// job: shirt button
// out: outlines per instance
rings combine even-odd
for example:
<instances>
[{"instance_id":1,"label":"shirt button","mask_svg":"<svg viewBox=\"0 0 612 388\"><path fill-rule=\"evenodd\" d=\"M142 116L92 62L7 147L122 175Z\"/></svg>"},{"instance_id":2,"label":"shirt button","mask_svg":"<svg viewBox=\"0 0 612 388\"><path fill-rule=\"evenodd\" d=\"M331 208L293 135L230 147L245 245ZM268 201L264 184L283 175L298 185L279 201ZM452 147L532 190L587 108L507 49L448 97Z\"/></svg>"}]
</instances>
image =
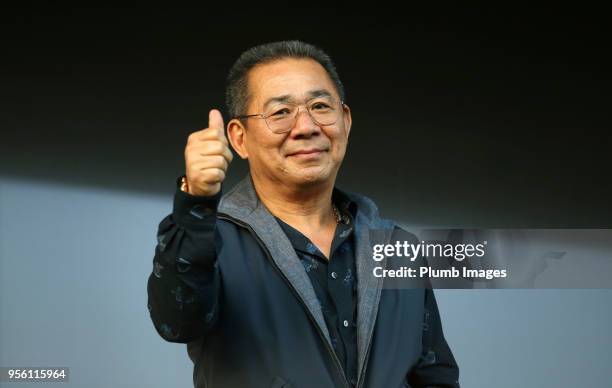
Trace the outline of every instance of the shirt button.
<instances>
[{"instance_id":1,"label":"shirt button","mask_svg":"<svg viewBox=\"0 0 612 388\"><path fill-rule=\"evenodd\" d=\"M336 273L335 271L331 273L331 277L334 279L336 279L338 276L337 271Z\"/></svg>"},{"instance_id":2,"label":"shirt button","mask_svg":"<svg viewBox=\"0 0 612 388\"><path fill-rule=\"evenodd\" d=\"M349 322L346 320L344 320L343 323L344 327L348 327L349 326Z\"/></svg>"}]
</instances>

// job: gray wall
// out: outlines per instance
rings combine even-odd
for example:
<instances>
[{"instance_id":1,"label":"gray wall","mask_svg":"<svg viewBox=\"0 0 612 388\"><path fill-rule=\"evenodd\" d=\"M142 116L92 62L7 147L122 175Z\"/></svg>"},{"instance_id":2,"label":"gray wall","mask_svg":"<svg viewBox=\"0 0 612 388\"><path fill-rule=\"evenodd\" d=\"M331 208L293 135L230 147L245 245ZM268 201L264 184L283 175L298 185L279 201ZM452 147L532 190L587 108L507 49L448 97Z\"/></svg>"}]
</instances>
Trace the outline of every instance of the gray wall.
<instances>
[{"instance_id":1,"label":"gray wall","mask_svg":"<svg viewBox=\"0 0 612 388\"><path fill-rule=\"evenodd\" d=\"M66 366L70 368L70 387L191 387L192 367L184 345L166 343L158 336L150 321L146 305L146 281L151 269L157 223L171 210L171 195L149 195L0 178L0 366ZM612 315L611 290L437 290L444 330L461 368L461 382L464 387L552 387L605 386L609 383L608 363L612 356ZM18 387L41 384L2 384Z\"/></svg>"}]
</instances>

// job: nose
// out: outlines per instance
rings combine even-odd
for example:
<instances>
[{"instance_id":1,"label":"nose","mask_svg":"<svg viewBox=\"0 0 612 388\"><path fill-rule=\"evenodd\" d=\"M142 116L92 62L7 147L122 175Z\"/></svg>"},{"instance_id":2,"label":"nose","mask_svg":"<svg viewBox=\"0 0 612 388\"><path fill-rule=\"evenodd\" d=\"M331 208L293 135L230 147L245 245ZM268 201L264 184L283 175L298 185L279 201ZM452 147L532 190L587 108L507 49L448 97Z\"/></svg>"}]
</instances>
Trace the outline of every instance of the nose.
<instances>
[{"instance_id":1,"label":"nose","mask_svg":"<svg viewBox=\"0 0 612 388\"><path fill-rule=\"evenodd\" d=\"M296 137L300 136L305 137L309 137L319 133L321 130L320 126L314 121L306 107L299 107L296 114L295 123L291 131L291 136Z\"/></svg>"}]
</instances>

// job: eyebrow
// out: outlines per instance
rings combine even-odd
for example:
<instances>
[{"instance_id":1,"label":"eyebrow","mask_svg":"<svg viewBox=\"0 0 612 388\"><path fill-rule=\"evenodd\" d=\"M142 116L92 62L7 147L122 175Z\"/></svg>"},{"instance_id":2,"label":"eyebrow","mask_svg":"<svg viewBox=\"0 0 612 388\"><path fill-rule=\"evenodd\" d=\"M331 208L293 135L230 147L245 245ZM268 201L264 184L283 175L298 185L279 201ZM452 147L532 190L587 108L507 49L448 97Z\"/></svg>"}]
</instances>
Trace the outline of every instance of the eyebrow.
<instances>
[{"instance_id":1,"label":"eyebrow","mask_svg":"<svg viewBox=\"0 0 612 388\"><path fill-rule=\"evenodd\" d=\"M295 102L292 96L288 94L284 94L286 95L277 96L267 99L263 106L265 110L270 104L275 103L280 103ZM331 93L325 89L315 89L317 90L312 90L308 92L309 99L312 99L320 97L332 97Z\"/></svg>"}]
</instances>

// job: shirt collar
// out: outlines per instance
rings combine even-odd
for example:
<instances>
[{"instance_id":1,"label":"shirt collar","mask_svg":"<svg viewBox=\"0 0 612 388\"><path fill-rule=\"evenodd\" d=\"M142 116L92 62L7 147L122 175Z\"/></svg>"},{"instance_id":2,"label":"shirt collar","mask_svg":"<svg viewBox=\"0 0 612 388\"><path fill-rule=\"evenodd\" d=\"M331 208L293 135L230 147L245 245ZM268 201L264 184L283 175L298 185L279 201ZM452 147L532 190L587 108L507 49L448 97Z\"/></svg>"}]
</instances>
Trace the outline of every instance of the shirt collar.
<instances>
[{"instance_id":1,"label":"shirt collar","mask_svg":"<svg viewBox=\"0 0 612 388\"><path fill-rule=\"evenodd\" d=\"M341 243L352 231L352 227L353 221L356 216L357 207L356 203L349 198L345 193L335 187L332 193L332 201L336 206L341 217L341 222L336 229L336 233L341 238L337 242L334 237L334 246L332 246L332 253L335 249L335 245ZM277 221L291 242L295 249L312 254L318 254L318 248L312 244L310 240L297 230L277 217L274 217Z\"/></svg>"},{"instance_id":2,"label":"shirt collar","mask_svg":"<svg viewBox=\"0 0 612 388\"><path fill-rule=\"evenodd\" d=\"M352 224L357 212L357 204L347 196L344 192L337 188L334 188L332 195L332 201L336 206L341 216L341 220L343 224Z\"/></svg>"}]
</instances>

